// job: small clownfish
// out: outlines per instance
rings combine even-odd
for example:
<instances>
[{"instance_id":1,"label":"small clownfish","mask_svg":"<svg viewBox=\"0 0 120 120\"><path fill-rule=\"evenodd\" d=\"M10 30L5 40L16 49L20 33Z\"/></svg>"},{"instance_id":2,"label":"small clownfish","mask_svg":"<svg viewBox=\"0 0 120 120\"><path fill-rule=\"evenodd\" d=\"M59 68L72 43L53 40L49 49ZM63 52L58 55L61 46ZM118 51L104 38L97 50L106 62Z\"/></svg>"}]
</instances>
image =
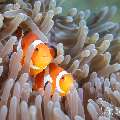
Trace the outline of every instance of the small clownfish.
<instances>
[{"instance_id":1,"label":"small clownfish","mask_svg":"<svg viewBox=\"0 0 120 120\"><path fill-rule=\"evenodd\" d=\"M60 94L61 96L65 96L69 91L71 88L73 84L73 76L69 73L68 73L62 68L58 66L54 63L51 63L49 66L49 75L45 75L45 71L42 72L38 74L35 78L34 85L33 84L33 89L38 90L40 89L38 88L45 88L43 87L47 84L46 83L50 82L52 86L51 89L51 95L53 95L53 93L57 90ZM48 79L47 81L45 80Z\"/></svg>"},{"instance_id":2,"label":"small clownfish","mask_svg":"<svg viewBox=\"0 0 120 120\"><path fill-rule=\"evenodd\" d=\"M54 51L53 49L48 47L46 44L42 43L38 45L37 45L34 52L33 53L31 58L31 62L32 66L30 68L30 75L34 75L32 76L36 75L41 72L50 64L53 59L54 55ZM23 51L23 59L21 63L24 64L24 60L27 50L31 43L38 39L39 39L37 35L32 32L30 32L25 36L24 36L21 42L21 46Z\"/></svg>"}]
</instances>

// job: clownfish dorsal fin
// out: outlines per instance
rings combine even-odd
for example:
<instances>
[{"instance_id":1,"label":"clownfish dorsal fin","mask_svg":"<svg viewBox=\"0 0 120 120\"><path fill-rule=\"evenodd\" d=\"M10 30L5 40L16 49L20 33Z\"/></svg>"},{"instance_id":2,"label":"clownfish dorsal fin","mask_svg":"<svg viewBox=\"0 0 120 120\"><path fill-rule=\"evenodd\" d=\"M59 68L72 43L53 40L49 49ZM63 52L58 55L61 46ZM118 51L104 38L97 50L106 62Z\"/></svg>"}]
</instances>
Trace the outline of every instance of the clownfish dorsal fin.
<instances>
[{"instance_id":1,"label":"clownfish dorsal fin","mask_svg":"<svg viewBox=\"0 0 120 120\"><path fill-rule=\"evenodd\" d=\"M57 56L57 52L55 48L53 47L48 48L50 49L51 56L54 58Z\"/></svg>"}]
</instances>

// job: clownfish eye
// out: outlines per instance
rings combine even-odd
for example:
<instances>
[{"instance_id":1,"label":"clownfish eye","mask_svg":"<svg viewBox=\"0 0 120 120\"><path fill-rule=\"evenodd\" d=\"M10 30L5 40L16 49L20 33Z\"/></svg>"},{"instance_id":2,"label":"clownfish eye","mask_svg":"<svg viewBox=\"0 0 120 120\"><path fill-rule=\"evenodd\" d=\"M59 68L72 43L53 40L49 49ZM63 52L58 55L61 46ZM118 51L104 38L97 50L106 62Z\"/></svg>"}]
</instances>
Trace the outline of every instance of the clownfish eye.
<instances>
[{"instance_id":1,"label":"clownfish eye","mask_svg":"<svg viewBox=\"0 0 120 120\"><path fill-rule=\"evenodd\" d=\"M36 48L35 51L38 51L40 49Z\"/></svg>"},{"instance_id":2,"label":"clownfish eye","mask_svg":"<svg viewBox=\"0 0 120 120\"><path fill-rule=\"evenodd\" d=\"M63 79L64 81L64 76L60 79Z\"/></svg>"}]
</instances>

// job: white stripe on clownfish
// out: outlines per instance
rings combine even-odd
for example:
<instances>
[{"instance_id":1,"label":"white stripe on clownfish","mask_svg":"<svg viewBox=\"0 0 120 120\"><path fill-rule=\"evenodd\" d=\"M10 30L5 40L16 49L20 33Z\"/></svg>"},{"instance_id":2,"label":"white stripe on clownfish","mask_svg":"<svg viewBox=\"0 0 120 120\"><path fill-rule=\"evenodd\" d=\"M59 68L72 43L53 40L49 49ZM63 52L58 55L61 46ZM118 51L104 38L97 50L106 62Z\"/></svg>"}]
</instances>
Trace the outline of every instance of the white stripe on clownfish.
<instances>
[{"instance_id":1,"label":"white stripe on clownfish","mask_svg":"<svg viewBox=\"0 0 120 120\"><path fill-rule=\"evenodd\" d=\"M65 71L61 71L56 78L56 88L58 92L65 93L60 87L60 84L59 84L62 77L66 74L69 74Z\"/></svg>"},{"instance_id":2,"label":"white stripe on clownfish","mask_svg":"<svg viewBox=\"0 0 120 120\"><path fill-rule=\"evenodd\" d=\"M30 62L30 66L32 69L39 70L42 68L36 66L31 63Z\"/></svg>"},{"instance_id":3,"label":"white stripe on clownfish","mask_svg":"<svg viewBox=\"0 0 120 120\"><path fill-rule=\"evenodd\" d=\"M65 71L61 71L56 78L56 89L58 92L65 93L60 87L60 84L59 84L62 77L66 74L69 74ZM44 87L48 81L49 82L52 84L53 81L51 76L49 75L51 74L45 74L44 77Z\"/></svg>"},{"instance_id":4,"label":"white stripe on clownfish","mask_svg":"<svg viewBox=\"0 0 120 120\"><path fill-rule=\"evenodd\" d=\"M37 46L42 43L43 45L44 43L40 40L34 40L36 41L32 42L28 48L25 58L25 65L24 63L25 69L24 67L25 71L26 72L30 71L29 70L31 58L34 51Z\"/></svg>"}]
</instances>

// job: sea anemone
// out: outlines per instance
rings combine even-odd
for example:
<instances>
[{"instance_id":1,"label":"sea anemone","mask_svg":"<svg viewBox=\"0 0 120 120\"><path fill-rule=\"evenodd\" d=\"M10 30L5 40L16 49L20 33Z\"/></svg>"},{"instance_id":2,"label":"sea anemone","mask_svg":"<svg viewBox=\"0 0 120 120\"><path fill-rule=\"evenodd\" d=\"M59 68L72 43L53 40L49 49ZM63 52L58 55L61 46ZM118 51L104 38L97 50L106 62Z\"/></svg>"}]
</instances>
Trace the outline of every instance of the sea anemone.
<instances>
[{"instance_id":1,"label":"sea anemone","mask_svg":"<svg viewBox=\"0 0 120 120\"><path fill-rule=\"evenodd\" d=\"M62 7L59 7L60 3L55 0L29 0L23 0L7 1L3 0L0 6L0 119L3 120L119 120L120 118L120 40L119 33L120 27L119 23L112 22L112 17L116 14L117 10L116 6L102 8L99 12L93 13L89 10L79 11L75 8L71 8L66 15L62 14ZM49 82L44 89L39 89L39 91L32 89L32 78L29 73L30 59L32 52L32 48L27 54L26 61L24 67L21 63L23 52L20 48L20 42L24 34L25 34L29 31L33 31L39 38L42 41L49 44L49 46L53 46L56 50L57 54L53 61L56 64L63 68L72 74L74 78L74 84L67 95L61 96L56 90L51 97L50 88L51 90L51 85Z\"/></svg>"}]
</instances>

